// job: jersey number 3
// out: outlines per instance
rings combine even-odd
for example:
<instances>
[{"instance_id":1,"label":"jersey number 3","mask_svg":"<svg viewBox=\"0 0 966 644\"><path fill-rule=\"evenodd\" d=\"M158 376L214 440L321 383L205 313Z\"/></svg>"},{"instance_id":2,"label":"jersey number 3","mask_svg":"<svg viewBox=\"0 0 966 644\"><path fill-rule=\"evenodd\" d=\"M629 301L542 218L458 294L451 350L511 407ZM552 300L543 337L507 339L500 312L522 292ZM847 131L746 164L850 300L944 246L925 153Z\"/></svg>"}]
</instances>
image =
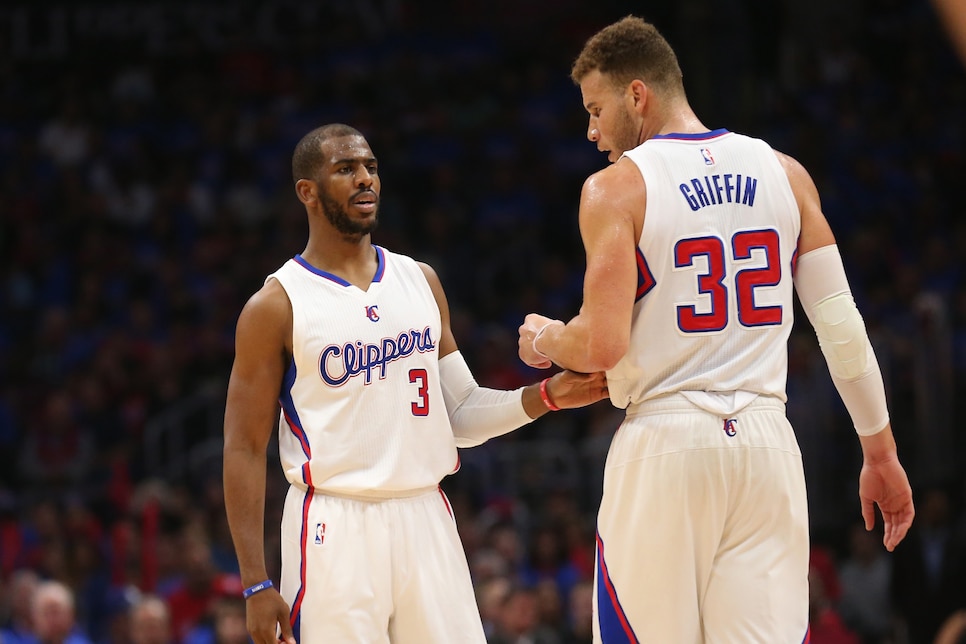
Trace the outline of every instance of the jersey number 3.
<instances>
[{"instance_id":1,"label":"jersey number 3","mask_svg":"<svg viewBox=\"0 0 966 644\"><path fill-rule=\"evenodd\" d=\"M729 322L729 291L725 245L721 238L714 236L679 239L674 248L675 269L686 269L694 265L695 257L706 258L707 271L696 274L698 294L707 295L710 303L709 311L698 312L697 304L678 304L677 309L677 324L684 333L714 332L723 330ZM774 229L736 231L731 240L731 254L734 261L751 260L755 249L763 251L764 263L736 270L733 281L738 319L741 325L748 327L782 324L782 306L758 306L755 302L755 288L776 286L781 280L779 235Z\"/></svg>"},{"instance_id":2,"label":"jersey number 3","mask_svg":"<svg viewBox=\"0 0 966 644\"><path fill-rule=\"evenodd\" d=\"M426 369L419 368L409 370L409 383L417 385L417 390L418 400L411 403L411 411L414 416L427 416L429 412L428 387L428 378Z\"/></svg>"}]
</instances>

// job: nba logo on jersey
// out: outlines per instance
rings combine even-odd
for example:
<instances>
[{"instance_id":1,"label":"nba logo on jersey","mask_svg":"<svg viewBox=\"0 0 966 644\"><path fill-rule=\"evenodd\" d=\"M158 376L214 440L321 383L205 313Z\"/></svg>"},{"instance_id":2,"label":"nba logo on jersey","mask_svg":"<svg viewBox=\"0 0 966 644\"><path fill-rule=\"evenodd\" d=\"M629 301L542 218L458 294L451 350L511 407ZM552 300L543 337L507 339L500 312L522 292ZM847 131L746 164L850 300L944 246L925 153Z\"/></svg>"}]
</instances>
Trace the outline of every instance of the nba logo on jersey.
<instances>
[{"instance_id":1,"label":"nba logo on jersey","mask_svg":"<svg viewBox=\"0 0 966 644\"><path fill-rule=\"evenodd\" d=\"M375 322L379 321L378 308L376 305L366 306L366 315L369 320Z\"/></svg>"},{"instance_id":2,"label":"nba logo on jersey","mask_svg":"<svg viewBox=\"0 0 966 644\"><path fill-rule=\"evenodd\" d=\"M723 431L725 432L727 436L732 437L736 435L736 430L735 426L738 420L734 419L724 419Z\"/></svg>"},{"instance_id":3,"label":"nba logo on jersey","mask_svg":"<svg viewBox=\"0 0 966 644\"><path fill-rule=\"evenodd\" d=\"M324 540L325 532L325 523L317 523L315 533L315 545L322 545Z\"/></svg>"},{"instance_id":4,"label":"nba logo on jersey","mask_svg":"<svg viewBox=\"0 0 966 644\"><path fill-rule=\"evenodd\" d=\"M715 164L714 159L709 148L701 148L700 151L706 165L711 166Z\"/></svg>"}]
</instances>

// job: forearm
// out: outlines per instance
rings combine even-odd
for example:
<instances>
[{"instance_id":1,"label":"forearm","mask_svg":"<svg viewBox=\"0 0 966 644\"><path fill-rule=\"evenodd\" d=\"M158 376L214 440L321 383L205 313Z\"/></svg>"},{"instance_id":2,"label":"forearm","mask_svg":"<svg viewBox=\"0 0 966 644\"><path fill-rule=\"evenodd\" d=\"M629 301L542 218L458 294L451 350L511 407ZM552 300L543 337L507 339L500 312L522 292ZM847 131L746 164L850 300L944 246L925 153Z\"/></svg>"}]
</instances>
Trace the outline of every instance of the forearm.
<instances>
[{"instance_id":1,"label":"forearm","mask_svg":"<svg viewBox=\"0 0 966 644\"><path fill-rule=\"evenodd\" d=\"M897 445L893 435L890 423L887 423L883 429L876 433L868 435L859 435L864 460L868 463L874 464L897 459Z\"/></svg>"},{"instance_id":2,"label":"forearm","mask_svg":"<svg viewBox=\"0 0 966 644\"><path fill-rule=\"evenodd\" d=\"M268 579L264 549L264 514L266 475L266 454L242 448L229 448L224 451L224 492L226 511L243 584L247 587Z\"/></svg>"},{"instance_id":3,"label":"forearm","mask_svg":"<svg viewBox=\"0 0 966 644\"><path fill-rule=\"evenodd\" d=\"M565 370L543 381L510 391L485 388L478 385L458 350L440 358L439 371L444 401L458 447L472 447L525 425L551 410L581 407L601 400L607 396L606 380L603 373L583 374Z\"/></svg>"},{"instance_id":4,"label":"forearm","mask_svg":"<svg viewBox=\"0 0 966 644\"><path fill-rule=\"evenodd\" d=\"M612 346L615 336L605 332L593 333L593 326L582 312L565 324L552 324L547 326L534 344L534 348L562 368L583 373L591 373L611 369L623 354L623 350L617 350Z\"/></svg>"}]
</instances>

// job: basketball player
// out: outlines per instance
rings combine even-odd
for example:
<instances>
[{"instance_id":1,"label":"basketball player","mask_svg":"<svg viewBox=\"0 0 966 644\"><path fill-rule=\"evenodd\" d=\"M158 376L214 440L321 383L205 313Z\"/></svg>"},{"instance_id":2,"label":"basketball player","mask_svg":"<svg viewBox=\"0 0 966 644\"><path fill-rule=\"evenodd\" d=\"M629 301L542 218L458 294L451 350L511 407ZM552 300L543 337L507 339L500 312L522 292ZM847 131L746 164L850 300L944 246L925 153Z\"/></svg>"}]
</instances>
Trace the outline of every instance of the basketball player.
<instances>
[{"instance_id":1,"label":"basketball player","mask_svg":"<svg viewBox=\"0 0 966 644\"><path fill-rule=\"evenodd\" d=\"M225 419L224 474L226 508L247 599L247 627L256 644L276 643L278 634L290 644L370 643L485 642L469 572L448 501L438 485L441 479L459 468L457 447L475 445L521 426L552 409L582 406L606 397L604 376L562 372L538 384L510 391L479 388L459 352L450 327L448 304L438 277L430 267L372 244L369 235L376 226L381 187L377 161L364 136L349 126L334 123L311 131L297 144L292 161L296 192L308 214L309 238L304 251L281 266L247 302L237 322L235 358L228 389ZM285 502L281 528L282 579L277 589L266 573L263 533L267 446L276 421L279 425L279 457L290 486Z\"/></svg>"},{"instance_id":2,"label":"basketball player","mask_svg":"<svg viewBox=\"0 0 966 644\"><path fill-rule=\"evenodd\" d=\"M897 457L880 372L812 180L800 164L757 139L705 127L689 106L675 53L652 25L631 15L591 36L571 69L589 115L588 137L614 163L586 180L580 199L579 224L587 258L583 306L567 324L530 313L520 328L520 357L533 367L556 365L583 372L606 370L611 402L627 414L609 449L598 519L595 642L792 643L807 641L809 536L804 476L799 447L784 412L788 336L792 325L793 285L816 332L833 380L855 424L864 457L858 486L866 528L874 526L874 503L884 516L884 546L891 551L904 537L914 516L910 485Z\"/></svg>"}]
</instances>

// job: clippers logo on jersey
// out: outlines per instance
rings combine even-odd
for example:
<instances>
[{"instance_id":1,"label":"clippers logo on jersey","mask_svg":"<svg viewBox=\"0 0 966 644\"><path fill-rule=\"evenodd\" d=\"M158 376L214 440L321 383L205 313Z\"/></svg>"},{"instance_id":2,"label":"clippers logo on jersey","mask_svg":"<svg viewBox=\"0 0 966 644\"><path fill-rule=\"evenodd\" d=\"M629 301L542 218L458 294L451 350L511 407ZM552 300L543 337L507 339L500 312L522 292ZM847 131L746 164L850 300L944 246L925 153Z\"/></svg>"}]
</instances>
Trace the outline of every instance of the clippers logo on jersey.
<instances>
[{"instance_id":1,"label":"clippers logo on jersey","mask_svg":"<svg viewBox=\"0 0 966 644\"><path fill-rule=\"evenodd\" d=\"M366 315L369 320L373 322L378 322L380 318L378 312L378 306L374 305L369 306L365 307Z\"/></svg>"},{"instance_id":2,"label":"clippers logo on jersey","mask_svg":"<svg viewBox=\"0 0 966 644\"><path fill-rule=\"evenodd\" d=\"M736 427L737 419L724 419L723 429L726 435L733 438L736 434Z\"/></svg>"},{"instance_id":3,"label":"clippers logo on jersey","mask_svg":"<svg viewBox=\"0 0 966 644\"><path fill-rule=\"evenodd\" d=\"M706 165L711 166L715 165L715 161L711 152L709 148L701 148L700 151Z\"/></svg>"},{"instance_id":4,"label":"clippers logo on jersey","mask_svg":"<svg viewBox=\"0 0 966 644\"><path fill-rule=\"evenodd\" d=\"M396 338L383 338L379 344L365 344L359 341L342 345L328 345L321 353L319 361L320 374L325 383L333 387L342 386L350 377L365 374L365 384L371 384L373 371L377 369L380 380L386 378L386 366L393 361L406 357L417 351L423 353L434 350L436 345L432 337L431 327L427 326L421 331L414 329L401 333Z\"/></svg>"},{"instance_id":5,"label":"clippers logo on jersey","mask_svg":"<svg viewBox=\"0 0 966 644\"><path fill-rule=\"evenodd\" d=\"M324 541L325 535L325 530L326 526L325 523L317 523L315 533L315 545L322 545Z\"/></svg>"}]
</instances>

